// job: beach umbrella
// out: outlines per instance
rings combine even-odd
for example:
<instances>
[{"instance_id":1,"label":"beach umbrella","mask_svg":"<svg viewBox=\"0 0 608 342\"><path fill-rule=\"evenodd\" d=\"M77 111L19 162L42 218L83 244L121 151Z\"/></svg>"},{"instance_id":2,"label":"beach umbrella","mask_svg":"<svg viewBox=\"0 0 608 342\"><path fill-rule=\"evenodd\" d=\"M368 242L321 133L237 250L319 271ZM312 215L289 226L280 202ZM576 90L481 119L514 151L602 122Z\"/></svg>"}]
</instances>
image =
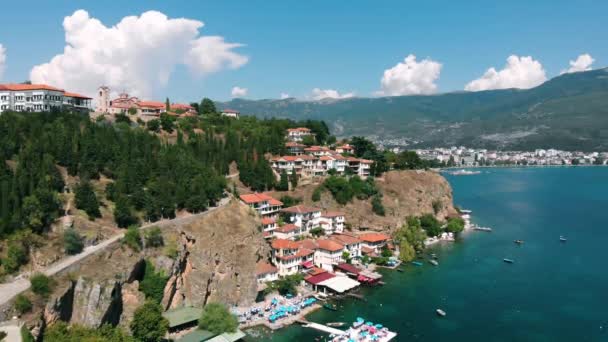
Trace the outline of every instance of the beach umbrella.
<instances>
[{"instance_id":1,"label":"beach umbrella","mask_svg":"<svg viewBox=\"0 0 608 342\"><path fill-rule=\"evenodd\" d=\"M376 324L375 327L376 329L380 329L384 327L383 326L382 324Z\"/></svg>"},{"instance_id":2,"label":"beach umbrella","mask_svg":"<svg viewBox=\"0 0 608 342\"><path fill-rule=\"evenodd\" d=\"M373 326L373 322L368 321L367 323L366 321L366 325L369 326Z\"/></svg>"},{"instance_id":3,"label":"beach umbrella","mask_svg":"<svg viewBox=\"0 0 608 342\"><path fill-rule=\"evenodd\" d=\"M363 322L365 320L361 317L357 317L356 320L360 322Z\"/></svg>"}]
</instances>

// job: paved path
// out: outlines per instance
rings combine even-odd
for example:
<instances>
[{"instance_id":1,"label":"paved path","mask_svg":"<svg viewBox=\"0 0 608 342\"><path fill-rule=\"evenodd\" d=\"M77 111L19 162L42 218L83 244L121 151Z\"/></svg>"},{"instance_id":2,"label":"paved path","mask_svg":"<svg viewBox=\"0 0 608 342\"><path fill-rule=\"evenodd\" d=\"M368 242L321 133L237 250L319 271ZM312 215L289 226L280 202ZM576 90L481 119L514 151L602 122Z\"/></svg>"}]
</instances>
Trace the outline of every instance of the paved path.
<instances>
[{"instance_id":1,"label":"paved path","mask_svg":"<svg viewBox=\"0 0 608 342\"><path fill-rule=\"evenodd\" d=\"M22 323L16 320L13 320L1 323L0 324L0 330L8 334L2 342L22 342L21 333L21 329Z\"/></svg>"},{"instance_id":2,"label":"paved path","mask_svg":"<svg viewBox=\"0 0 608 342\"><path fill-rule=\"evenodd\" d=\"M95 245L86 247L82 252L76 255L66 257L56 262L45 268L38 271L48 276L52 276L74 264L120 240L124 237L124 233L120 233ZM30 282L26 275L22 274L17 277L12 282L0 284L0 306L6 304L13 298L26 290L30 287ZM204 212L170 220L164 220L141 226L140 230L156 226L162 227L167 224L182 224L194 219L202 217L219 208L224 206L230 202L231 195L219 201L218 207L213 207Z\"/></svg>"}]
</instances>

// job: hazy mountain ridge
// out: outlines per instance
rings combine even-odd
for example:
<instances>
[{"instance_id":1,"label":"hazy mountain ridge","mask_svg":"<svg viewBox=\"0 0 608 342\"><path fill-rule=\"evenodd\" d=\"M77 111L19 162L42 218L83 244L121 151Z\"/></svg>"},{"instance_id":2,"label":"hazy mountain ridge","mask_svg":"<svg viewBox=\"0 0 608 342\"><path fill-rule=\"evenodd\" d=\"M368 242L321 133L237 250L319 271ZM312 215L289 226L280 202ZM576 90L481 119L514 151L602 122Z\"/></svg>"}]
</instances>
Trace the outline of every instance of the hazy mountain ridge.
<instances>
[{"instance_id":1,"label":"hazy mountain ridge","mask_svg":"<svg viewBox=\"0 0 608 342\"><path fill-rule=\"evenodd\" d=\"M333 133L340 136L362 135L382 138L404 138L418 142L416 146L441 146L459 144L492 148L532 149L553 147L567 149L596 150L608 150L608 68L583 72L560 75L535 88L524 90L512 89L475 92L458 92L425 96L406 96L371 98L354 98L339 100L301 101L292 98L281 100L250 100L238 99L218 104L219 108L237 109L246 115L255 115L259 117L279 117L295 119L324 119L332 128Z\"/></svg>"}]
</instances>

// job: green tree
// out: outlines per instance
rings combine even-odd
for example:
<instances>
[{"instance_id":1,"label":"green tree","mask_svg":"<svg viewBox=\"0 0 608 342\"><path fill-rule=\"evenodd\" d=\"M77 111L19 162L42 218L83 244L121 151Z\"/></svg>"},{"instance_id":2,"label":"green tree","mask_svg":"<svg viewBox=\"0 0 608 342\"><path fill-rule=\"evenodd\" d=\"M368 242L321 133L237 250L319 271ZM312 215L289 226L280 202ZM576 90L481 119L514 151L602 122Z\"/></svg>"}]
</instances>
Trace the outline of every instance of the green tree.
<instances>
[{"instance_id":1,"label":"green tree","mask_svg":"<svg viewBox=\"0 0 608 342\"><path fill-rule=\"evenodd\" d=\"M93 219L101 217L101 213L99 209L99 203L91 183L87 181L83 181L75 187L75 203L77 208L85 211L90 219Z\"/></svg>"},{"instance_id":2,"label":"green tree","mask_svg":"<svg viewBox=\"0 0 608 342\"><path fill-rule=\"evenodd\" d=\"M294 169L290 175L290 181L292 189L293 190L295 190L298 184L298 176Z\"/></svg>"},{"instance_id":3,"label":"green tree","mask_svg":"<svg viewBox=\"0 0 608 342\"><path fill-rule=\"evenodd\" d=\"M22 294L20 294L15 297L14 306L15 310L21 315L28 312L32 310L32 304L29 298Z\"/></svg>"},{"instance_id":4,"label":"green tree","mask_svg":"<svg viewBox=\"0 0 608 342\"><path fill-rule=\"evenodd\" d=\"M308 147L312 146L316 144L316 140L315 140L314 136L310 135L306 136L305 135L303 139L302 140L302 144Z\"/></svg>"},{"instance_id":5,"label":"green tree","mask_svg":"<svg viewBox=\"0 0 608 342\"><path fill-rule=\"evenodd\" d=\"M174 129L174 123L173 119L170 115L166 113L162 113L160 116L160 122L163 130L169 133L172 133Z\"/></svg>"},{"instance_id":6,"label":"green tree","mask_svg":"<svg viewBox=\"0 0 608 342\"><path fill-rule=\"evenodd\" d=\"M128 227L137 223L138 221L134 215L128 201L125 197L122 196L117 199L115 206L114 213L114 219L117 225L122 228Z\"/></svg>"},{"instance_id":7,"label":"green tree","mask_svg":"<svg viewBox=\"0 0 608 342\"><path fill-rule=\"evenodd\" d=\"M202 102L201 100L200 110L199 114L207 114L205 115L211 114L215 114L217 111L214 102L208 98L203 98Z\"/></svg>"},{"instance_id":8,"label":"green tree","mask_svg":"<svg viewBox=\"0 0 608 342\"><path fill-rule=\"evenodd\" d=\"M158 227L154 227L147 229L144 234L145 242L146 247L154 247L152 248L164 246L164 243L163 236L160 228Z\"/></svg>"},{"instance_id":9,"label":"green tree","mask_svg":"<svg viewBox=\"0 0 608 342\"><path fill-rule=\"evenodd\" d=\"M289 189L289 179L287 174L285 170L283 169L281 172L280 176L280 180L278 184L277 185L276 189L280 191L288 191Z\"/></svg>"},{"instance_id":10,"label":"green tree","mask_svg":"<svg viewBox=\"0 0 608 342\"><path fill-rule=\"evenodd\" d=\"M352 260L350 253L347 251L343 251L342 255L342 259L347 263L349 264L353 261Z\"/></svg>"},{"instance_id":11,"label":"green tree","mask_svg":"<svg viewBox=\"0 0 608 342\"><path fill-rule=\"evenodd\" d=\"M238 320L223 304L217 303L209 303L204 308L199 323L199 327L215 334L220 334L228 332L235 332L238 327Z\"/></svg>"},{"instance_id":12,"label":"green tree","mask_svg":"<svg viewBox=\"0 0 608 342\"><path fill-rule=\"evenodd\" d=\"M129 226L122 240L122 243L126 245L135 251L140 251L142 247L142 242L139 230L137 226L131 225L133 226Z\"/></svg>"},{"instance_id":13,"label":"green tree","mask_svg":"<svg viewBox=\"0 0 608 342\"><path fill-rule=\"evenodd\" d=\"M130 107L128 110L128 114L131 115L136 115L137 113L137 108L133 107Z\"/></svg>"},{"instance_id":14,"label":"green tree","mask_svg":"<svg viewBox=\"0 0 608 342\"><path fill-rule=\"evenodd\" d=\"M29 252L28 248L20 241L12 240L8 242L7 254L6 258L2 260L2 264L6 272L11 273L18 271L20 267L28 262L29 258L28 256Z\"/></svg>"},{"instance_id":15,"label":"green tree","mask_svg":"<svg viewBox=\"0 0 608 342\"><path fill-rule=\"evenodd\" d=\"M34 293L39 295L43 297L47 297L51 293L54 286L54 281L42 273L38 273L30 277L31 288Z\"/></svg>"},{"instance_id":16,"label":"green tree","mask_svg":"<svg viewBox=\"0 0 608 342\"><path fill-rule=\"evenodd\" d=\"M317 202L320 201L321 197L321 191L322 193L321 187L317 187L313 192L311 198L311 199L313 202Z\"/></svg>"},{"instance_id":17,"label":"green tree","mask_svg":"<svg viewBox=\"0 0 608 342\"><path fill-rule=\"evenodd\" d=\"M401 261L405 262L409 262L415 259L416 255L416 251L412 245L406 240L408 239L403 239L400 241L399 248L400 246L399 253L399 257Z\"/></svg>"},{"instance_id":18,"label":"green tree","mask_svg":"<svg viewBox=\"0 0 608 342\"><path fill-rule=\"evenodd\" d=\"M146 125L148 130L154 132L159 132L160 130L161 125L159 120L158 119L155 119L148 121Z\"/></svg>"},{"instance_id":19,"label":"green tree","mask_svg":"<svg viewBox=\"0 0 608 342\"><path fill-rule=\"evenodd\" d=\"M66 253L70 255L74 255L80 253L84 248L84 240L82 236L73 228L69 228L64 232L63 237L64 249Z\"/></svg>"},{"instance_id":20,"label":"green tree","mask_svg":"<svg viewBox=\"0 0 608 342\"><path fill-rule=\"evenodd\" d=\"M133 319L130 325L130 329L134 338L138 341L145 342L157 342L162 340L167 332L168 331L169 323L162 315L162 309L160 305L152 301L147 301L142 306L137 309L134 314Z\"/></svg>"},{"instance_id":21,"label":"green tree","mask_svg":"<svg viewBox=\"0 0 608 342\"><path fill-rule=\"evenodd\" d=\"M171 107L169 98L167 96L165 103L165 109L168 113L171 109Z\"/></svg>"},{"instance_id":22,"label":"green tree","mask_svg":"<svg viewBox=\"0 0 608 342\"><path fill-rule=\"evenodd\" d=\"M447 225L446 227L446 231L452 233L457 234L461 233L464 229L465 223L463 219L458 217L454 218L452 218L448 219Z\"/></svg>"},{"instance_id":23,"label":"green tree","mask_svg":"<svg viewBox=\"0 0 608 342\"><path fill-rule=\"evenodd\" d=\"M315 227L310 230L310 234L311 234L316 237L318 237L324 235L325 235L325 230L323 228L319 227Z\"/></svg>"},{"instance_id":24,"label":"green tree","mask_svg":"<svg viewBox=\"0 0 608 342\"><path fill-rule=\"evenodd\" d=\"M430 214L426 214L420 217L420 224L422 228L426 231L427 235L433 237L438 236L441 232L441 226L440 224L434 216Z\"/></svg>"}]
</instances>

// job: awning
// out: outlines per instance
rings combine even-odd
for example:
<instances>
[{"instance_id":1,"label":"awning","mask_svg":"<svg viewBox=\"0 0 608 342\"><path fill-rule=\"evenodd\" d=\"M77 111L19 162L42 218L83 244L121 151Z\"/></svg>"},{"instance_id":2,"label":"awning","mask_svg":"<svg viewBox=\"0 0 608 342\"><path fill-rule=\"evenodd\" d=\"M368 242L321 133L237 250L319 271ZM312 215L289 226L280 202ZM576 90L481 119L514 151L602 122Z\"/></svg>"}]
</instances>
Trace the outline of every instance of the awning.
<instances>
[{"instance_id":1,"label":"awning","mask_svg":"<svg viewBox=\"0 0 608 342\"><path fill-rule=\"evenodd\" d=\"M313 262L311 261L304 261L306 262L302 262L302 264L301 264L304 268L309 269L313 267L314 267Z\"/></svg>"},{"instance_id":2,"label":"awning","mask_svg":"<svg viewBox=\"0 0 608 342\"><path fill-rule=\"evenodd\" d=\"M331 278L319 283L318 285L324 286L338 293L342 293L356 287L360 285L360 282L347 277L342 276L336 277Z\"/></svg>"}]
</instances>

